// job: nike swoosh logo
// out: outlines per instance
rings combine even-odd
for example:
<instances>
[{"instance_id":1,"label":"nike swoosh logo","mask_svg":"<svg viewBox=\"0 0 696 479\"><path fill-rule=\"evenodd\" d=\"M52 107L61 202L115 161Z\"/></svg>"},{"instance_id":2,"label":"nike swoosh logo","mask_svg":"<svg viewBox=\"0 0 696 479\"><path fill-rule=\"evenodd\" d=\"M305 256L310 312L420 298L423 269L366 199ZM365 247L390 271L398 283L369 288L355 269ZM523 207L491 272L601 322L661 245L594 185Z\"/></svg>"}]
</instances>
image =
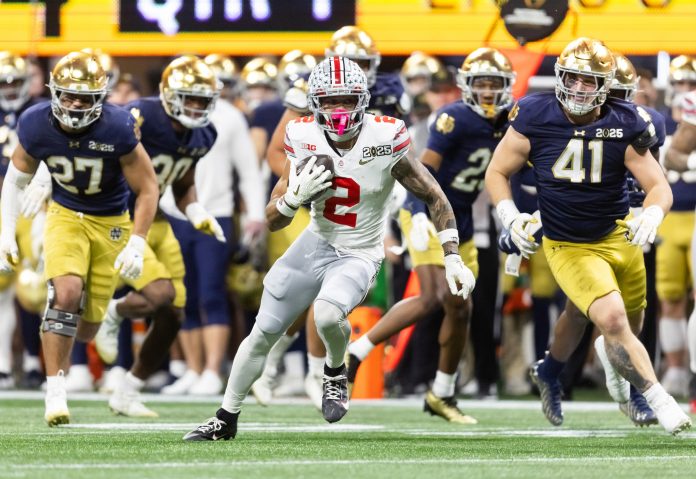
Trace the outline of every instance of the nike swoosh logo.
<instances>
[{"instance_id":1,"label":"nike swoosh logo","mask_svg":"<svg viewBox=\"0 0 696 479\"><path fill-rule=\"evenodd\" d=\"M374 158L376 157L371 157L373 158L370 158L365 161L365 159L364 158L359 160L359 165L363 165L368 163L376 159Z\"/></svg>"},{"instance_id":2,"label":"nike swoosh logo","mask_svg":"<svg viewBox=\"0 0 696 479\"><path fill-rule=\"evenodd\" d=\"M299 184L294 192L294 196L295 195L297 196L299 193L300 186Z\"/></svg>"}]
</instances>

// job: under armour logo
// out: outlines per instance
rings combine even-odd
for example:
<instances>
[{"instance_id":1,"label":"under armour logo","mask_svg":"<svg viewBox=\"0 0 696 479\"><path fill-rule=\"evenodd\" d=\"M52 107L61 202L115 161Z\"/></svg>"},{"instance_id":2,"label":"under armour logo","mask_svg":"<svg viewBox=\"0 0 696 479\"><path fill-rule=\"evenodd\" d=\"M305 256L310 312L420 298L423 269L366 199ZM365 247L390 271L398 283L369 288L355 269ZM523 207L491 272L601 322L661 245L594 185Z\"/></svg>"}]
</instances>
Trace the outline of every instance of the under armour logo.
<instances>
[{"instance_id":1,"label":"under armour logo","mask_svg":"<svg viewBox=\"0 0 696 479\"><path fill-rule=\"evenodd\" d=\"M574 130L574 136L585 136L585 130Z\"/></svg>"},{"instance_id":2,"label":"under armour logo","mask_svg":"<svg viewBox=\"0 0 696 479\"><path fill-rule=\"evenodd\" d=\"M79 149L80 147L80 142L75 140L76 141L71 140L70 142L69 140L69 148Z\"/></svg>"}]
</instances>

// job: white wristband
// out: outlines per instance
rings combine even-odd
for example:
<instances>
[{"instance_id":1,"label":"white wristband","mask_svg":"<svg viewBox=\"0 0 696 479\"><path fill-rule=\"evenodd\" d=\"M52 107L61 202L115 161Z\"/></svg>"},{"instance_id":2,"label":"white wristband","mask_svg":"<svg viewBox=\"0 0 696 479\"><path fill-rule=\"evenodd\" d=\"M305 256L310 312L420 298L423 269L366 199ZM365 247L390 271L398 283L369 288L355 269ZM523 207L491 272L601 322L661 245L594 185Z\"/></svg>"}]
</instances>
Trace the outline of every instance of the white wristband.
<instances>
[{"instance_id":1,"label":"white wristband","mask_svg":"<svg viewBox=\"0 0 696 479\"><path fill-rule=\"evenodd\" d=\"M438 232L437 235L441 244L445 245L444 244L448 242L454 242L458 244L459 242L458 229L449 228Z\"/></svg>"},{"instance_id":2,"label":"white wristband","mask_svg":"<svg viewBox=\"0 0 696 479\"><path fill-rule=\"evenodd\" d=\"M502 224L505 229L509 229L511 224L514 220L520 213L515 204L513 200L509 199L504 199L499 202L496 207L496 212Z\"/></svg>"},{"instance_id":3,"label":"white wristband","mask_svg":"<svg viewBox=\"0 0 696 479\"><path fill-rule=\"evenodd\" d=\"M687 168L690 170L696 170L696 152L692 152L688 157L687 162Z\"/></svg>"},{"instance_id":4,"label":"white wristband","mask_svg":"<svg viewBox=\"0 0 696 479\"><path fill-rule=\"evenodd\" d=\"M283 197L282 197L277 200L276 205L277 210L283 215L290 218L294 217L298 210L291 207L286 204Z\"/></svg>"}]
</instances>

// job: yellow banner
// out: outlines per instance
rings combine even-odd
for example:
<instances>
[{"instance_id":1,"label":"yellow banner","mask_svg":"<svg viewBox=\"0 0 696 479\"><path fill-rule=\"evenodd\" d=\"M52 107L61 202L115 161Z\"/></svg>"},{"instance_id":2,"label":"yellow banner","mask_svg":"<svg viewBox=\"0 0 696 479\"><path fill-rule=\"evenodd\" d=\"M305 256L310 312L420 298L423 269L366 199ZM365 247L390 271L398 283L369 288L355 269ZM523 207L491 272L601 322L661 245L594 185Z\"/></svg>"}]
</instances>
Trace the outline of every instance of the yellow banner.
<instances>
[{"instance_id":1,"label":"yellow banner","mask_svg":"<svg viewBox=\"0 0 696 479\"><path fill-rule=\"evenodd\" d=\"M314 54L323 54L331 35L331 31L268 31L263 21L258 21L258 31L179 32L170 36L158 31L145 32L123 31L146 23L141 17L137 23L125 18L126 25L120 25L119 4L142 5L140 0L67 0L53 18L42 3L0 3L0 46L22 54L59 55L86 47L100 48L114 55L172 55L184 52L219 52L233 55L282 54L291 49L298 48ZM443 55L455 55L467 53L482 45L488 37L493 46L513 48L517 45L498 19L498 11L493 0L430 1L420 0L357 0L356 23L372 35L382 55L406 55L416 50ZM601 5L597 7L586 7L577 0L572 0L570 12L561 26L545 44L549 53L558 53L566 43L577 36L590 36L603 40L611 48L626 54L653 54L661 50L677 53L696 53L696 1L675 0L660 8L649 8L637 0L596 0L583 0L585 5ZM46 21L58 24L58 36L46 36ZM187 17L180 23L205 28L205 21ZM219 4L211 0L196 3L196 8ZM327 1L335 9L341 0ZM149 27L159 30L159 23L152 21ZM146 0L142 4L162 5L152 0ZM292 20L301 26L304 18L297 18ZM230 29L235 28L234 20L229 20ZM162 23L162 28L174 28L169 24ZM249 0L237 3L248 7ZM535 0L529 4L537 4L544 0Z\"/></svg>"}]
</instances>

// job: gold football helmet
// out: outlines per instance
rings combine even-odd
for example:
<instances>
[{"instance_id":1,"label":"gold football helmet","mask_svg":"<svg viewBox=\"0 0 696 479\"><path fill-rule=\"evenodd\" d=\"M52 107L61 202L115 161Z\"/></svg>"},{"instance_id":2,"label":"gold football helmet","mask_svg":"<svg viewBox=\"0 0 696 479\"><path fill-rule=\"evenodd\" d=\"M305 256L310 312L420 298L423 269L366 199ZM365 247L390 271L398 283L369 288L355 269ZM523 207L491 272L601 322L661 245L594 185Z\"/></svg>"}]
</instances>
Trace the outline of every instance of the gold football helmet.
<instances>
[{"instance_id":1,"label":"gold football helmet","mask_svg":"<svg viewBox=\"0 0 696 479\"><path fill-rule=\"evenodd\" d=\"M238 83L239 77L239 70L237 65L229 56L214 53L206 56L203 60L213 71L219 80L227 87L233 88Z\"/></svg>"},{"instance_id":2,"label":"gold football helmet","mask_svg":"<svg viewBox=\"0 0 696 479\"><path fill-rule=\"evenodd\" d=\"M102 106L108 90L108 78L97 57L86 52L72 52L59 60L51 73L48 86L51 93L51 99L52 113L59 122L71 129L80 129L89 125L98 119L101 114ZM71 108L78 98L84 108Z\"/></svg>"},{"instance_id":3,"label":"gold football helmet","mask_svg":"<svg viewBox=\"0 0 696 479\"><path fill-rule=\"evenodd\" d=\"M632 101L637 91L640 78L637 73L633 65L628 58L620 54L614 53L614 58L616 65L616 70L614 78L610 88L610 95L628 101Z\"/></svg>"},{"instance_id":4,"label":"gold football helmet","mask_svg":"<svg viewBox=\"0 0 696 479\"><path fill-rule=\"evenodd\" d=\"M16 283L16 297L21 306L30 313L40 314L46 306L47 296L47 285L42 271L37 271L25 264L17 276Z\"/></svg>"},{"instance_id":5,"label":"gold football helmet","mask_svg":"<svg viewBox=\"0 0 696 479\"><path fill-rule=\"evenodd\" d=\"M0 109L3 112L13 112L17 111L27 102L29 98L30 76L27 63L25 59L8 51L0 51Z\"/></svg>"},{"instance_id":6,"label":"gold football helmet","mask_svg":"<svg viewBox=\"0 0 696 479\"><path fill-rule=\"evenodd\" d=\"M302 79L306 80L317 63L315 57L296 49L285 54L281 59L278 65L278 82L279 88L282 92L294 85L297 81Z\"/></svg>"},{"instance_id":7,"label":"gold football helmet","mask_svg":"<svg viewBox=\"0 0 696 479\"><path fill-rule=\"evenodd\" d=\"M274 89L276 88L276 81L278 74L278 70L275 64L267 58L263 57L256 57L249 61L243 68L241 73L241 77L246 88L258 86Z\"/></svg>"},{"instance_id":8,"label":"gold football helmet","mask_svg":"<svg viewBox=\"0 0 696 479\"><path fill-rule=\"evenodd\" d=\"M484 47L476 50L467 56L457 74L457 85L462 92L463 101L482 117L490 119L495 117L504 109L510 106L513 102L512 89L516 76L509 59L498 50L493 48Z\"/></svg>"},{"instance_id":9,"label":"gold football helmet","mask_svg":"<svg viewBox=\"0 0 696 479\"><path fill-rule=\"evenodd\" d=\"M93 55L98 59L108 78L108 89L111 90L118 81L120 74L120 70L117 64L112 57L112 56L100 49L88 48L84 48L80 51Z\"/></svg>"},{"instance_id":10,"label":"gold football helmet","mask_svg":"<svg viewBox=\"0 0 696 479\"><path fill-rule=\"evenodd\" d=\"M696 58L690 55L679 55L671 60L669 68L669 81L665 93L665 102L667 106L679 106L684 95L688 92L696 87Z\"/></svg>"},{"instance_id":11,"label":"gold football helmet","mask_svg":"<svg viewBox=\"0 0 696 479\"><path fill-rule=\"evenodd\" d=\"M210 123L210 116L215 106L216 101L219 95L219 87L217 78L213 70L201 59L193 55L184 55L171 62L163 71L160 84L160 99L167 114L187 128L197 128L205 126Z\"/></svg>"},{"instance_id":12,"label":"gold football helmet","mask_svg":"<svg viewBox=\"0 0 696 479\"><path fill-rule=\"evenodd\" d=\"M588 113L605 102L615 74L616 66L612 52L600 41L585 37L581 37L569 43L561 53L555 64L556 84L556 96L568 113L575 115L583 115Z\"/></svg>"},{"instance_id":13,"label":"gold football helmet","mask_svg":"<svg viewBox=\"0 0 696 479\"><path fill-rule=\"evenodd\" d=\"M400 74L403 83L408 94L413 97L417 96L425 92L429 88L434 77L442 78L446 75L445 67L437 58L419 51L414 51L406 60L402 66Z\"/></svg>"},{"instance_id":14,"label":"gold football helmet","mask_svg":"<svg viewBox=\"0 0 696 479\"><path fill-rule=\"evenodd\" d=\"M377 50L371 36L356 26L344 26L335 32L331 38L331 42L325 53L326 58L336 56L344 56L356 62L365 72L368 82L368 87L371 88L376 82L377 69L381 61L381 55Z\"/></svg>"}]
</instances>

